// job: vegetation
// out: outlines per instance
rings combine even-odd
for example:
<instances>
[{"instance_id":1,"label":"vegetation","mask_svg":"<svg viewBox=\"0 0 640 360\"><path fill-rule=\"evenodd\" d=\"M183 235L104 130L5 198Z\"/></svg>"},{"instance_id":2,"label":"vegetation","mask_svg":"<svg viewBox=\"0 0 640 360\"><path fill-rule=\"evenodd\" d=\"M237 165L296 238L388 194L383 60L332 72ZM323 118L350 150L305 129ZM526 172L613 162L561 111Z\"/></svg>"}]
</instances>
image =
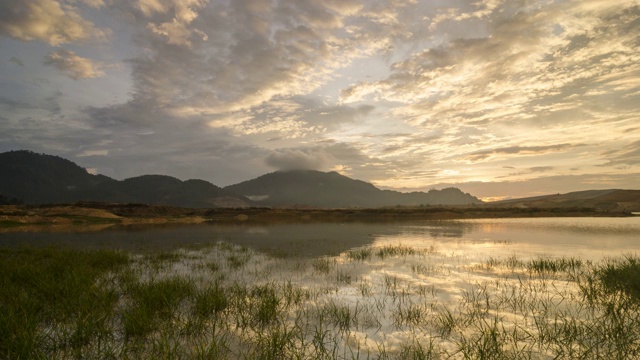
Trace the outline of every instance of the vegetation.
<instances>
[{"instance_id":1,"label":"vegetation","mask_svg":"<svg viewBox=\"0 0 640 360\"><path fill-rule=\"evenodd\" d=\"M118 181L103 175L94 175L76 164L60 157L26 151L11 151L0 154L0 195L0 204L17 204L23 201L28 204L72 203L80 201L99 201L108 202L157 204L198 208L248 206L249 200L239 195L227 191L204 180L191 180L183 181L169 176L155 175L145 175Z\"/></svg>"},{"instance_id":2,"label":"vegetation","mask_svg":"<svg viewBox=\"0 0 640 360\"><path fill-rule=\"evenodd\" d=\"M40 358L196 358L232 359L239 358L281 359L298 358L338 359L380 358L385 359L522 359L555 358L563 359L638 358L640 354L640 258L630 255L594 263L573 257L520 259L516 257L490 258L481 263L467 264L432 247L420 248L398 245L354 249L337 256L306 260L271 257L224 243L209 247L143 255L113 251L81 251L63 248L0 249L0 358L15 359ZM450 287L452 281L458 282L460 287Z\"/></svg>"},{"instance_id":3,"label":"vegetation","mask_svg":"<svg viewBox=\"0 0 640 360\"><path fill-rule=\"evenodd\" d=\"M565 216L569 214L586 213L628 214L640 208L640 190L594 190L485 203L475 197L456 188L405 193L379 189L367 182L351 179L336 172L324 172L308 170L279 171L237 184L221 188L204 180L194 179L183 181L173 177L161 175L144 175L118 181L103 175L94 175L76 164L60 157L26 151L8 151L0 154L0 205L37 204L67 204L83 201L114 203L133 203L205 209L210 208L245 208L253 206L272 206L288 208L385 208L387 215L397 215L388 208L397 208L406 214L407 209L425 210L434 206L451 208L458 206L467 208L466 213L477 212L489 217L491 213L499 212L506 215L537 216Z\"/></svg>"},{"instance_id":4,"label":"vegetation","mask_svg":"<svg viewBox=\"0 0 640 360\"><path fill-rule=\"evenodd\" d=\"M380 190L370 183L359 180L355 180L335 172L324 172L312 170L294 170L290 171L279 171L264 175L254 179L224 188L238 194L257 195L256 203L272 206L292 207L298 205L326 208L359 207L374 207L404 205L417 206L424 204L464 205L483 203L479 199L456 188L448 188L440 190L433 189L427 192L417 192L405 193L388 190Z\"/></svg>"}]
</instances>

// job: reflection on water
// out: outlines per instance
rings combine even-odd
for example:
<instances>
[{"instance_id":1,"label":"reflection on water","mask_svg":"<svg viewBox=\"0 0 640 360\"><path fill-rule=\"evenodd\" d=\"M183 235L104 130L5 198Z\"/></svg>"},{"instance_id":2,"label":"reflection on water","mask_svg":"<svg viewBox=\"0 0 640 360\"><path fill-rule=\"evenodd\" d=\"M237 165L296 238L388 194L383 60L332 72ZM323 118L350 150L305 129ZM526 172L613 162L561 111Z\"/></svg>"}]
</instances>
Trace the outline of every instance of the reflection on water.
<instances>
[{"instance_id":1,"label":"reflection on water","mask_svg":"<svg viewBox=\"0 0 640 360\"><path fill-rule=\"evenodd\" d=\"M135 256L133 274L143 281L157 281L182 277L204 290L213 283L222 290L227 310L219 312L220 322L202 322L204 336L198 337L179 327L190 322L191 311L177 311L178 321L168 321L160 331L142 339L140 358L151 357L144 347L169 334L179 334L184 341L176 346L204 341L202 349L218 339L229 339L231 358L267 358L256 353L264 337L285 341L284 352L279 358L315 358L327 346L331 358L384 357L400 358L405 349L421 349L442 358L482 358L499 351L502 358L594 358L591 345L595 344L598 358L628 358L639 351L636 337L620 346L611 339L609 323L598 307L589 307L582 299L580 284L586 284L584 276L594 270L591 260L636 252L640 241L640 218L616 219L568 218L564 219L501 219L372 224L298 224L263 226L226 226L212 225L115 228L98 232L10 233L0 234L0 245L28 244L37 245L62 244L87 248L105 247L132 250L160 250L187 248L176 252L179 256ZM631 310L621 317L625 330L631 327L633 336L640 333L637 311ZM566 271L536 270L535 263L543 261L573 264ZM270 322L258 321L268 304L273 304L273 318ZM111 336L107 348L121 349L120 336ZM569 339L560 337L562 329L574 337ZM110 332L122 334L122 330L114 327Z\"/></svg>"},{"instance_id":2,"label":"reflection on water","mask_svg":"<svg viewBox=\"0 0 640 360\"><path fill-rule=\"evenodd\" d=\"M445 251L470 253L480 256L509 253L527 256L535 256L567 253L591 259L636 252L640 243L640 217L626 218L545 218L452 220L385 223L377 224L365 223L278 224L261 226L249 225L232 225L136 226L120 227L114 226L101 229L77 226L66 229L57 228L50 232L16 232L0 234L0 245L13 246L24 244L36 246L63 245L86 248L110 248L138 251L170 250L178 248L206 245L222 241L252 248L261 252L286 256L312 257L336 255L350 249L369 245L402 244L417 248L437 247Z\"/></svg>"}]
</instances>

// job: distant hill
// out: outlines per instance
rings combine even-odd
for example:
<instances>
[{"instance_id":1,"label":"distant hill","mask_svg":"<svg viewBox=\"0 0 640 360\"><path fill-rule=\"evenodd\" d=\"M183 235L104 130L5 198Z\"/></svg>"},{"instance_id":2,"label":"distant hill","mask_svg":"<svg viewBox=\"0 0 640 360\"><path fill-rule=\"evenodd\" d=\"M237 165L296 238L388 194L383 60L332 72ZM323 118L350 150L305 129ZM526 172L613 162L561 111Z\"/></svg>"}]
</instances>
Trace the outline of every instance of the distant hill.
<instances>
[{"instance_id":1,"label":"distant hill","mask_svg":"<svg viewBox=\"0 0 640 360\"><path fill-rule=\"evenodd\" d=\"M113 179L102 175L95 175L88 173L85 169L70 161L60 157L32 152L23 150L0 153L0 195L7 197L18 199L28 204L49 203L62 203L75 201L77 194L101 184L117 182Z\"/></svg>"},{"instance_id":2,"label":"distant hill","mask_svg":"<svg viewBox=\"0 0 640 360\"><path fill-rule=\"evenodd\" d=\"M226 187L225 189L241 194L258 203L270 206L309 206L330 208L347 207L367 207L436 205L457 205L480 204L480 200L455 188L451 188L426 192L401 193L396 191L382 190L367 182L352 179L335 172L324 172L309 170L295 170L273 172L248 181Z\"/></svg>"},{"instance_id":3,"label":"distant hill","mask_svg":"<svg viewBox=\"0 0 640 360\"><path fill-rule=\"evenodd\" d=\"M252 202L246 198L232 193L206 181L195 179L184 181L168 176L160 175L144 175L138 177L130 178L117 182L101 184L83 193L80 200L128 203L140 203L156 205L169 205L183 207L209 208L218 207L243 207L250 206Z\"/></svg>"},{"instance_id":4,"label":"distant hill","mask_svg":"<svg viewBox=\"0 0 640 360\"><path fill-rule=\"evenodd\" d=\"M203 180L192 180L182 181L173 177L158 175L146 175L118 181L102 175L92 175L83 168L68 160L56 156L40 154L24 151L12 151L0 154L0 196L4 199L29 204L70 203L80 201L92 201L151 204L156 205L169 205L183 207L245 207L253 204L246 198L239 196Z\"/></svg>"},{"instance_id":5,"label":"distant hill","mask_svg":"<svg viewBox=\"0 0 640 360\"><path fill-rule=\"evenodd\" d=\"M640 190L631 190L609 189L607 190L591 190L574 192L525 198L512 199L487 203L488 206L507 207L536 208L559 208L574 207L593 208L599 210L624 211L640 211Z\"/></svg>"},{"instance_id":6,"label":"distant hill","mask_svg":"<svg viewBox=\"0 0 640 360\"><path fill-rule=\"evenodd\" d=\"M459 205L482 204L486 207L519 208L589 208L601 211L640 211L640 190L592 190L483 203L475 197L456 188L407 193L379 189L367 182L352 179L335 172L325 172L306 170L282 171L270 173L248 181L222 188L203 180L194 179L185 181L162 175L144 175L119 181L103 175L93 175L71 161L60 157L22 150L0 153L0 204L33 204L72 203L82 201L97 201L109 203L137 203L197 208L237 208L255 206L338 208L369 208L399 206L444 205Z\"/></svg>"},{"instance_id":7,"label":"distant hill","mask_svg":"<svg viewBox=\"0 0 640 360\"><path fill-rule=\"evenodd\" d=\"M184 181L165 175L144 175L119 181L102 175L94 175L72 162L57 156L36 153L22 150L0 153L0 202L34 204L71 203L81 201L94 201L114 203L136 203L201 208L261 206L295 207L300 206L326 208L344 208L348 207L371 208L387 206L458 205L480 204L480 200L455 188L408 193L379 189L367 182L352 179L334 172L326 172L301 170L270 173L242 183L222 188L203 180L190 180Z\"/></svg>"}]
</instances>

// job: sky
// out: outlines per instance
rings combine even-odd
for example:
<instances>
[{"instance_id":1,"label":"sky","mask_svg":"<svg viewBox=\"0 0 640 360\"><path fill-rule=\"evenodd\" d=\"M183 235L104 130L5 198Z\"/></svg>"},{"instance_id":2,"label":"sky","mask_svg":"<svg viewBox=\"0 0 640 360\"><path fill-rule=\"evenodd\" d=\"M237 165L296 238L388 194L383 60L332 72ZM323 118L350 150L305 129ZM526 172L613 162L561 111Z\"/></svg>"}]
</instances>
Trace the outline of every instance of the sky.
<instances>
[{"instance_id":1,"label":"sky","mask_svg":"<svg viewBox=\"0 0 640 360\"><path fill-rule=\"evenodd\" d=\"M93 172L120 179L147 174L164 174L182 179L201 178L223 187L278 170L303 169L334 171L390 190L417 191L454 186L486 200L612 188L640 189L640 0L212 0L3 0L0 4L0 152L23 149L66 157Z\"/></svg>"}]
</instances>

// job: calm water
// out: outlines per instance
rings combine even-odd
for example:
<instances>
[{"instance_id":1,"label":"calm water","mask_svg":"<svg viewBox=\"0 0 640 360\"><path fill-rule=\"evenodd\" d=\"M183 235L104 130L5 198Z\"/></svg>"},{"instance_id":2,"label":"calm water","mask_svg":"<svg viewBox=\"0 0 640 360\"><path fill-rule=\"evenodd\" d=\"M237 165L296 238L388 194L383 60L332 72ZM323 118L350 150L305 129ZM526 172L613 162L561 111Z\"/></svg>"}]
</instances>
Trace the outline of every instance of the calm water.
<instances>
[{"instance_id":1,"label":"calm water","mask_svg":"<svg viewBox=\"0 0 640 360\"><path fill-rule=\"evenodd\" d=\"M303 335L309 345L315 340L319 329L329 345L337 347L337 354L370 354L373 359L381 355L379 351L398 352L404 344L419 343L425 346L434 345L443 358L463 358L458 346L466 341L475 343L495 320L499 339L519 339L517 345L533 358L550 359L561 357L553 351L564 342L546 334L552 332L561 317L575 316L590 329L602 315L585 311L581 301L579 286L565 274L537 273L527 270L527 259L543 257L575 257L596 262L604 258L631 254L640 255L640 217L628 218L553 218L410 222L374 224L354 223L299 224L260 226L224 226L214 225L112 228L104 229L74 227L72 231L59 231L47 233L0 233L0 246L17 246L24 244L43 246L58 244L82 248L111 248L138 251L169 250L183 248L181 261L169 261L163 266L152 265L145 257L136 257L136 272L143 280L183 277L205 286L215 280L225 287L243 287L250 290L256 285L268 286L284 294L286 289L299 289L310 294L309 298L282 315L282 321L289 329L298 328L291 320L304 313L302 329L312 329ZM238 336L236 311L224 311L221 323L230 327L215 330ZM379 247L418 250L402 255L384 256L376 255ZM250 248L254 251L234 246L206 246L220 241ZM348 332L342 329L341 314L348 314ZM249 343L256 341L248 331L240 335ZM350 255L367 252L374 254L359 260ZM451 335L439 335L452 322ZM363 247L374 248L350 253L345 251ZM606 348L609 336L596 343ZM510 258L518 260L520 265L507 265ZM504 340L507 351L513 340ZM175 324L184 324L188 320L182 319ZM573 342L566 347L577 348ZM512 329L522 329L519 335Z\"/></svg>"},{"instance_id":2,"label":"calm water","mask_svg":"<svg viewBox=\"0 0 640 360\"><path fill-rule=\"evenodd\" d=\"M86 248L111 248L138 251L171 250L176 248L199 246L223 241L252 248L260 252L282 255L293 255L301 257L314 257L339 254L347 250L364 246L383 246L389 244L402 244L416 248L432 246L450 254L463 253L468 257L500 256L513 254L526 257L567 255L596 260L605 257L640 252L640 217L625 218L544 218L522 219L490 219L381 223L346 223L251 225L223 226L219 225L164 226L142 227L113 227L97 231L84 231L97 229L76 227L64 231L28 233L14 232L0 233L0 246L13 246L24 244L36 246L63 245Z\"/></svg>"}]
</instances>

